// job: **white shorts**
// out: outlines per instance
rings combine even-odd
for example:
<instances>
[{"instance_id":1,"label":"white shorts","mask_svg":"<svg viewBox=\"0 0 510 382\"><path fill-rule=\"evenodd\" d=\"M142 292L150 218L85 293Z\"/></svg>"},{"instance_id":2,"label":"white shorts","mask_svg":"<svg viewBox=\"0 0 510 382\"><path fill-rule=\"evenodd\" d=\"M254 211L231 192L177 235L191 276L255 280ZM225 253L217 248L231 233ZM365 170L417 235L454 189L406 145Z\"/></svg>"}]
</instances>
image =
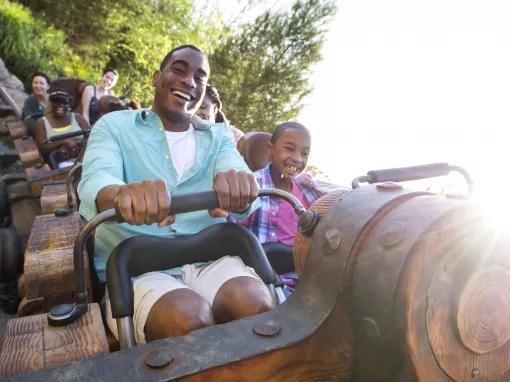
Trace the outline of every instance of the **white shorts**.
<instances>
[{"instance_id":1,"label":"white shorts","mask_svg":"<svg viewBox=\"0 0 510 382\"><path fill-rule=\"evenodd\" d=\"M241 276L248 276L261 280L253 269L245 265L238 256L225 256L220 259L211 263L184 265L181 269L181 280L162 272L150 272L133 278L134 302L134 310L133 321L136 343L141 344L146 343L144 328L147 318L152 307L163 295L174 290L183 288L192 289L206 299L211 306L218 291L225 282L233 278ZM108 326L118 340L118 335L116 321L112 318L111 307L107 291L105 297L106 318Z\"/></svg>"}]
</instances>

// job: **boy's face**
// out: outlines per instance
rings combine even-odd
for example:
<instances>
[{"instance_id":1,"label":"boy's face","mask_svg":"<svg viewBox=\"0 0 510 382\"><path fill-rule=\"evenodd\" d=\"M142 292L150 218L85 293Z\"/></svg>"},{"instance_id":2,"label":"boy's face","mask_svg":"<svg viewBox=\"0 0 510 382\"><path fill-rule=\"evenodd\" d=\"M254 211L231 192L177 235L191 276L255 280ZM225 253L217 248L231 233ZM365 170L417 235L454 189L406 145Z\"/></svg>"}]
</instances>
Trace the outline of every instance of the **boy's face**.
<instances>
[{"instance_id":1,"label":"boy's face","mask_svg":"<svg viewBox=\"0 0 510 382\"><path fill-rule=\"evenodd\" d=\"M290 178L298 175L305 170L307 163L311 145L311 140L310 136L307 132L300 129L292 128L285 129L274 143L269 143L271 160L273 169L275 170L285 178Z\"/></svg>"},{"instance_id":2,"label":"boy's face","mask_svg":"<svg viewBox=\"0 0 510 382\"><path fill-rule=\"evenodd\" d=\"M207 59L203 54L190 48L184 48L173 53L170 60L162 70L156 72L153 78L153 84L155 88L155 96L154 103L155 109L165 117L171 120L177 120L186 115L194 114L200 105L205 92L209 70Z\"/></svg>"},{"instance_id":3,"label":"boy's face","mask_svg":"<svg viewBox=\"0 0 510 382\"><path fill-rule=\"evenodd\" d=\"M218 108L217 105L212 103L210 98L206 95L207 96L204 96L203 100L196 114L201 118L210 122L215 122L216 113L218 112Z\"/></svg>"}]
</instances>

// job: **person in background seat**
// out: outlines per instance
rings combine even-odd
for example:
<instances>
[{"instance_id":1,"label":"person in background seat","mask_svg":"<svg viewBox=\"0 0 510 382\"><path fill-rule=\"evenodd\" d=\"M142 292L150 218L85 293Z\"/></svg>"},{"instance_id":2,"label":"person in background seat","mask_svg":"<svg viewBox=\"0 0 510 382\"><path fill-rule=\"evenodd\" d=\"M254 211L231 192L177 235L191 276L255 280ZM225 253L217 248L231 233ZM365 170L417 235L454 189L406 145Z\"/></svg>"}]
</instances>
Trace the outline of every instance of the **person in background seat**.
<instances>
[{"instance_id":1,"label":"person in background seat","mask_svg":"<svg viewBox=\"0 0 510 382\"><path fill-rule=\"evenodd\" d=\"M71 158L75 158L79 151L83 140L83 136L59 140L55 142L45 142L46 139L76 131L86 130L90 129L89 125L81 115L70 111L69 106L70 95L66 92L61 90L55 90L50 92L49 98L50 104L50 111L37 121L35 135L36 141L39 149L52 168L57 168L72 164Z\"/></svg>"},{"instance_id":2,"label":"person in background seat","mask_svg":"<svg viewBox=\"0 0 510 382\"><path fill-rule=\"evenodd\" d=\"M34 135L36 123L35 122L36 118L32 118L30 117L43 113L49 104L49 97L48 92L50 85L50 79L44 72L35 72L32 76L31 81L33 93L28 96L25 100L22 112L22 116L25 120L25 124L31 135Z\"/></svg>"},{"instance_id":3,"label":"person in background seat","mask_svg":"<svg viewBox=\"0 0 510 382\"><path fill-rule=\"evenodd\" d=\"M225 123L229 126L232 133L233 139L235 144L237 144L244 134L242 131L230 125L222 110L222 103L217 89L213 85L208 84L206 88L206 93L202 102L196 114L201 118L208 121L218 123Z\"/></svg>"},{"instance_id":4,"label":"person in background seat","mask_svg":"<svg viewBox=\"0 0 510 382\"><path fill-rule=\"evenodd\" d=\"M112 68L106 68L103 72L100 82L97 86L91 84L86 87L83 92L81 104L82 106L82 114L85 120L92 126L96 123L100 116L99 99L104 95L115 96L113 88L117 82L119 76L117 71Z\"/></svg>"},{"instance_id":5,"label":"person in background seat","mask_svg":"<svg viewBox=\"0 0 510 382\"><path fill-rule=\"evenodd\" d=\"M277 188L291 193L308 209L314 201L324 194L318 190L312 177L305 172L311 147L311 135L306 127L296 122L283 122L276 127L269 143L269 151L270 163L262 169L254 173L261 188ZM271 243L278 243L292 248L297 230L297 215L289 203L281 199L268 197L262 197L261 202L261 207L240 223L255 233L262 244ZM292 272L288 274L281 275L286 286L287 292L292 292L297 275Z\"/></svg>"}]
</instances>

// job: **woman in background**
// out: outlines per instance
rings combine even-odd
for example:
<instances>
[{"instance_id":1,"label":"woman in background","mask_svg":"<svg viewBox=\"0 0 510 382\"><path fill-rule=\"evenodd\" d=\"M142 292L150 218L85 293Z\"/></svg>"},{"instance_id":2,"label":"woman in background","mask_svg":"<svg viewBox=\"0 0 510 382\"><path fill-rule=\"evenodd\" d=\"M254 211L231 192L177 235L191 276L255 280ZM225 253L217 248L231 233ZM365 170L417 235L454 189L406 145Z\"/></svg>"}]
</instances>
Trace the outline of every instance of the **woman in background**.
<instances>
[{"instance_id":1,"label":"woman in background","mask_svg":"<svg viewBox=\"0 0 510 382\"><path fill-rule=\"evenodd\" d=\"M100 116L99 98L105 95L115 96L113 88L117 82L119 76L117 71L112 68L106 68L103 72L100 82L97 86L91 85L85 87L82 97L82 114L84 118L89 124L91 126L93 126Z\"/></svg>"}]
</instances>

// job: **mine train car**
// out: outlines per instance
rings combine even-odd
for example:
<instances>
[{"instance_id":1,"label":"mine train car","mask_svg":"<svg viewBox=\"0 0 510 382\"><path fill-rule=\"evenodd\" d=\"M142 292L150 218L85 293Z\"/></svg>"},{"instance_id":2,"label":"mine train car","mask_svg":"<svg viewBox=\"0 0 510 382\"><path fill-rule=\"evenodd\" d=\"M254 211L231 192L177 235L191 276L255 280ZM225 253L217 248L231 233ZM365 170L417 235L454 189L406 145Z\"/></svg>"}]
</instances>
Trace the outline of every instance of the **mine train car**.
<instances>
[{"instance_id":1,"label":"mine train car","mask_svg":"<svg viewBox=\"0 0 510 382\"><path fill-rule=\"evenodd\" d=\"M139 237L123 242L111 255L107 268L112 311L118 325L120 343L109 342L98 303L94 299L94 282L89 266L91 247L88 239L96 226L107 220L118 219L115 210L105 211L89 222L83 222L77 212L71 186L65 187L62 205L50 204L36 217L24 251L24 275L17 285L24 298L16 318L9 320L4 332L0 355L0 377L17 381L65 380L110 381L126 380L255 381L510 381L510 236L492 226L468 196L442 195L407 189L397 182L461 171L471 187L471 178L460 168L442 163L403 169L372 171L354 180L352 189L336 188L318 200L307 212L286 193L262 189L262 195L275 193L291 202L299 216L299 231L294 246L294 263L301 280L296 290L286 301L280 292L281 283L269 263L263 248L250 232L239 226L226 223L213 226L193 236L174 240ZM204 255L203 247L211 258L227 252L237 253L258 272L281 303L269 312L192 332L185 336L156 341L137 347L132 339L132 319L133 307L131 277L144 272L175 266L180 256L167 256L170 252L184 253L187 260ZM214 192L173 198L172 207L176 213L214 207L218 201ZM3 236L0 275L6 275L7 242ZM152 255L151 262L139 260L149 249ZM24 199L18 195L11 203Z\"/></svg>"}]
</instances>

